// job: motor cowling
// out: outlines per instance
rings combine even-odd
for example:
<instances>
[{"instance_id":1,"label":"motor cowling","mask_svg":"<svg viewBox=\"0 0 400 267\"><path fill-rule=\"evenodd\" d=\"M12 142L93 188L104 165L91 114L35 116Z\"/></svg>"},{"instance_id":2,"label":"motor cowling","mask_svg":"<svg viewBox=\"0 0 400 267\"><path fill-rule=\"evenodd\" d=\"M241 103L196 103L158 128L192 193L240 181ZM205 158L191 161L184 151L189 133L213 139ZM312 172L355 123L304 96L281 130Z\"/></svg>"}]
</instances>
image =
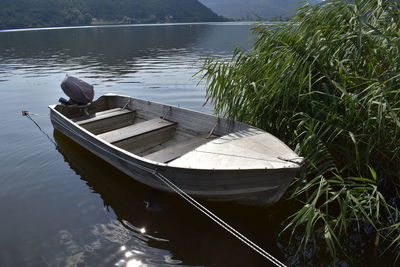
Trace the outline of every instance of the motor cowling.
<instances>
[{"instance_id":1,"label":"motor cowling","mask_svg":"<svg viewBox=\"0 0 400 267\"><path fill-rule=\"evenodd\" d=\"M64 103L66 101L65 100L61 98L60 101L64 104L69 104L85 105L92 102L94 97L94 87L86 82L78 78L72 76L66 75L66 76L61 83L61 87L63 91L70 99Z\"/></svg>"}]
</instances>

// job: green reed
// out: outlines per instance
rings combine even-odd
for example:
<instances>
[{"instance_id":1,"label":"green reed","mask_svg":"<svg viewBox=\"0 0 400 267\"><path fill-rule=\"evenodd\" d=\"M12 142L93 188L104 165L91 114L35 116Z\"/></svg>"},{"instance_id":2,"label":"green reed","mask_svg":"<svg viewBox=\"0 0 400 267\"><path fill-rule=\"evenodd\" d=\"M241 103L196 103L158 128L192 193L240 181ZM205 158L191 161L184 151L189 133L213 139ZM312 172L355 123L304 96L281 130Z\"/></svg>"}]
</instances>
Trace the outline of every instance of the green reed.
<instances>
[{"instance_id":1,"label":"green reed","mask_svg":"<svg viewBox=\"0 0 400 267\"><path fill-rule=\"evenodd\" d=\"M347 253L341 242L352 226L361 234L365 225L374 228L376 250L383 252L388 248L396 250L400 247L400 234L399 211L397 190L400 179L400 5L398 1L378 0L350 1L333 0L323 5L306 5L286 24L265 26L260 24L253 29L258 38L250 51L236 50L231 61L225 63L217 58L207 59L200 73L207 83L207 94L217 113L228 118L243 121L264 129L279 137L306 159L305 167L289 188L289 198L300 203L299 208L285 223L284 232L297 233L302 232L299 249L311 245L311 239L318 238L324 240L333 258L337 252Z\"/></svg>"}]
</instances>

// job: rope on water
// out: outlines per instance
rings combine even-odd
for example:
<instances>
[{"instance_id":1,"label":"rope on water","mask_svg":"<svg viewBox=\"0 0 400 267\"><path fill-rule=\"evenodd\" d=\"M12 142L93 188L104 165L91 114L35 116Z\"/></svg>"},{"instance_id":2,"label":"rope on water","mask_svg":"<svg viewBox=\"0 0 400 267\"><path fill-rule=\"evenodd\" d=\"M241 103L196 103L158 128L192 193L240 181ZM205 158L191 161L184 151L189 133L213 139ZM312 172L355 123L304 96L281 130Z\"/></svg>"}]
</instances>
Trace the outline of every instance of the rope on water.
<instances>
[{"instance_id":1,"label":"rope on water","mask_svg":"<svg viewBox=\"0 0 400 267\"><path fill-rule=\"evenodd\" d=\"M28 111L24 110L21 111L23 117L24 116L32 115L45 118L50 118L50 116L48 115L38 114L36 113L32 113Z\"/></svg>"},{"instance_id":2,"label":"rope on water","mask_svg":"<svg viewBox=\"0 0 400 267\"><path fill-rule=\"evenodd\" d=\"M267 259L275 265L280 267L284 267L285 265L246 237L231 226L209 210L187 194L181 189L156 170L152 173L174 191L177 193L188 202L212 220L234 236L261 255Z\"/></svg>"},{"instance_id":3,"label":"rope on water","mask_svg":"<svg viewBox=\"0 0 400 267\"><path fill-rule=\"evenodd\" d=\"M48 117L50 116L43 115L32 113L28 112L30 111L23 110L21 111L22 115L30 119L44 135L56 146L57 146L56 142L44 131L42 129L40 126L31 116L32 115L43 117Z\"/></svg>"}]
</instances>

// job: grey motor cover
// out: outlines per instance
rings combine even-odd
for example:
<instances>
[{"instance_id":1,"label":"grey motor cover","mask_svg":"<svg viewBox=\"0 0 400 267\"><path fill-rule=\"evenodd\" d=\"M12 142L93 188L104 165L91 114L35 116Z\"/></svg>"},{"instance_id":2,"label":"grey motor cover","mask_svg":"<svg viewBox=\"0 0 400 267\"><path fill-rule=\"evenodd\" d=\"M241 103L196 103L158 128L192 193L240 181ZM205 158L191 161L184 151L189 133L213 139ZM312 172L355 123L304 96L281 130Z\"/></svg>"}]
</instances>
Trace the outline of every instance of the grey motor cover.
<instances>
[{"instance_id":1,"label":"grey motor cover","mask_svg":"<svg viewBox=\"0 0 400 267\"><path fill-rule=\"evenodd\" d=\"M94 87L91 85L82 80L72 76L67 75L64 79L61 84L61 87L65 94L69 97L70 97L70 101L68 102L72 102L78 104L86 104L91 103L94 97Z\"/></svg>"}]
</instances>

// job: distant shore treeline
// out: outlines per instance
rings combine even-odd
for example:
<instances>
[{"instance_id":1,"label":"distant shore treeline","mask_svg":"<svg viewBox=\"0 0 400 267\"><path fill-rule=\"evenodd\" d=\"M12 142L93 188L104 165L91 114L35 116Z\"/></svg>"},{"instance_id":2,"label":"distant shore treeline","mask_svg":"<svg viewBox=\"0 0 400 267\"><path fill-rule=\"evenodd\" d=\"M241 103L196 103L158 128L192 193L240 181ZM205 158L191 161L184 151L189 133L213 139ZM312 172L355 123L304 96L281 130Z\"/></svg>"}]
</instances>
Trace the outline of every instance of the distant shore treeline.
<instances>
[{"instance_id":1,"label":"distant shore treeline","mask_svg":"<svg viewBox=\"0 0 400 267\"><path fill-rule=\"evenodd\" d=\"M35 27L62 26L85 25L107 23L150 23L175 22L225 21L223 17L219 16L206 7L197 0L3 0L0 12L0 29Z\"/></svg>"}]
</instances>

